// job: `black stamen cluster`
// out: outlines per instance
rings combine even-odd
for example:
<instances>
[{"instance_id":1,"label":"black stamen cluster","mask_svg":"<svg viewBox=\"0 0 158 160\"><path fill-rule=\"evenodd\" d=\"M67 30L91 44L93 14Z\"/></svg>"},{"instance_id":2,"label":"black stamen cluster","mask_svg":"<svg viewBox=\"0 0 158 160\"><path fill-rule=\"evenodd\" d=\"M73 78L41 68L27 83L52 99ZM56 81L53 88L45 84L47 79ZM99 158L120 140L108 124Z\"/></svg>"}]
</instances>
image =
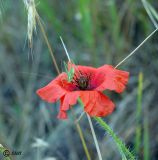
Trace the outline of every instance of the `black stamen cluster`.
<instances>
[{"instance_id":1,"label":"black stamen cluster","mask_svg":"<svg viewBox=\"0 0 158 160\"><path fill-rule=\"evenodd\" d=\"M72 81L73 85L74 83L76 87L81 90L85 90L89 89L90 79L90 75L84 74L80 71L79 70L79 74L78 77L75 73Z\"/></svg>"}]
</instances>

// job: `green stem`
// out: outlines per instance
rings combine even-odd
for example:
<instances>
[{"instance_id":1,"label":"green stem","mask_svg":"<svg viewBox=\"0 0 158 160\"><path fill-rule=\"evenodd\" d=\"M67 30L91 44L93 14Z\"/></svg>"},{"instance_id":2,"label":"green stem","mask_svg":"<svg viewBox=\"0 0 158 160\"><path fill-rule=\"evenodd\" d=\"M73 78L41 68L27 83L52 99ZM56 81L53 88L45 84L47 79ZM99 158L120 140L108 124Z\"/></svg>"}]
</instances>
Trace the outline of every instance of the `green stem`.
<instances>
[{"instance_id":1,"label":"green stem","mask_svg":"<svg viewBox=\"0 0 158 160\"><path fill-rule=\"evenodd\" d=\"M91 158L86 144L82 131L80 126L77 122L76 125L80 138L85 152L87 157L87 160L91 160Z\"/></svg>"},{"instance_id":2,"label":"green stem","mask_svg":"<svg viewBox=\"0 0 158 160\"><path fill-rule=\"evenodd\" d=\"M107 122L104 122L101 118L97 117L93 118L98 122L103 129L112 137L116 144L122 156L122 157L126 157L125 154L128 156L130 160L135 160L135 158L132 154L126 147L123 143L116 135L113 131L106 123Z\"/></svg>"},{"instance_id":3,"label":"green stem","mask_svg":"<svg viewBox=\"0 0 158 160\"><path fill-rule=\"evenodd\" d=\"M88 148L87 147L85 139L81 128L75 116L73 108L71 106L71 111L75 122L76 128L82 143L83 148L85 152L87 159L87 160L91 160L91 159Z\"/></svg>"},{"instance_id":4,"label":"green stem","mask_svg":"<svg viewBox=\"0 0 158 160\"><path fill-rule=\"evenodd\" d=\"M142 111L142 100L143 84L143 74L144 73L140 72L138 78L138 86L137 101L136 116L136 129L135 144L135 153L138 155L140 151L141 143L141 138L142 132L141 134L142 130L141 128L141 124L140 121L141 123Z\"/></svg>"},{"instance_id":5,"label":"green stem","mask_svg":"<svg viewBox=\"0 0 158 160\"><path fill-rule=\"evenodd\" d=\"M143 137L144 141L144 160L149 160L150 159L150 155L149 151L150 153L149 144L149 130L148 121L147 112L146 115L144 118L144 133Z\"/></svg>"}]
</instances>

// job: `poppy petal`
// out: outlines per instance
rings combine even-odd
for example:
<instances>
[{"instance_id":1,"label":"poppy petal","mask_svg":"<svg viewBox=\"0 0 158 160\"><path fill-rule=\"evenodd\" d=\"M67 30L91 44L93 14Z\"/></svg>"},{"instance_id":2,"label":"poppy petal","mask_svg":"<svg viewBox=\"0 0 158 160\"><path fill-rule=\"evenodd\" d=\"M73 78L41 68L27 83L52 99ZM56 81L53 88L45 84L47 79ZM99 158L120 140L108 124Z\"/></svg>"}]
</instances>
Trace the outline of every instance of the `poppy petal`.
<instances>
[{"instance_id":1,"label":"poppy petal","mask_svg":"<svg viewBox=\"0 0 158 160\"><path fill-rule=\"evenodd\" d=\"M68 92L64 97L63 104L62 102L61 110L64 110L65 111L69 109L69 107L77 103L77 100L80 94L78 91L73 91L75 92Z\"/></svg>"},{"instance_id":2,"label":"poppy petal","mask_svg":"<svg viewBox=\"0 0 158 160\"><path fill-rule=\"evenodd\" d=\"M118 93L119 93L123 92L125 88L128 81L129 76L129 72L124 71L116 69L112 66L108 65L105 65L103 66L99 68L98 67L98 72L101 76L102 78L104 75L104 80L96 89L96 90L101 91L105 90L106 89L113 90L117 92Z\"/></svg>"},{"instance_id":3,"label":"poppy petal","mask_svg":"<svg viewBox=\"0 0 158 160\"><path fill-rule=\"evenodd\" d=\"M53 103L59 99L68 92L61 86L60 85L62 79L67 77L64 75L66 74L60 74L59 76L49 83L49 84L42 88L37 90L36 92L41 98L42 99L50 103Z\"/></svg>"},{"instance_id":4,"label":"poppy petal","mask_svg":"<svg viewBox=\"0 0 158 160\"><path fill-rule=\"evenodd\" d=\"M62 110L63 103L65 96L61 97L60 101L61 105L60 106L60 110L57 117L59 119L67 119L67 115L66 111Z\"/></svg>"},{"instance_id":5,"label":"poppy petal","mask_svg":"<svg viewBox=\"0 0 158 160\"><path fill-rule=\"evenodd\" d=\"M87 112L90 116L94 116L101 117L106 116L112 113L114 109L114 104L108 97L101 93L96 91L85 91L81 93L80 97L84 105L84 109L86 113Z\"/></svg>"},{"instance_id":6,"label":"poppy petal","mask_svg":"<svg viewBox=\"0 0 158 160\"><path fill-rule=\"evenodd\" d=\"M51 83L46 86L36 91L38 92L36 92L41 98L42 99L50 103L53 103L60 99L66 92L66 91L59 86L56 85L52 85Z\"/></svg>"},{"instance_id":7,"label":"poppy petal","mask_svg":"<svg viewBox=\"0 0 158 160\"><path fill-rule=\"evenodd\" d=\"M66 112L64 111L60 111L57 117L59 119L67 119L68 117Z\"/></svg>"},{"instance_id":8,"label":"poppy petal","mask_svg":"<svg viewBox=\"0 0 158 160\"><path fill-rule=\"evenodd\" d=\"M80 94L77 90L76 92L69 92L64 96L61 98L61 104L59 113L57 117L60 119L67 119L67 115L66 111L69 110L70 106L74 105L74 103L75 105Z\"/></svg>"},{"instance_id":9,"label":"poppy petal","mask_svg":"<svg viewBox=\"0 0 158 160\"><path fill-rule=\"evenodd\" d=\"M94 74L97 70L97 69L93 67L87 66L76 65L70 62L68 62L68 70L69 70L73 67L75 71L75 75L77 76L83 74L85 74L93 76Z\"/></svg>"}]
</instances>

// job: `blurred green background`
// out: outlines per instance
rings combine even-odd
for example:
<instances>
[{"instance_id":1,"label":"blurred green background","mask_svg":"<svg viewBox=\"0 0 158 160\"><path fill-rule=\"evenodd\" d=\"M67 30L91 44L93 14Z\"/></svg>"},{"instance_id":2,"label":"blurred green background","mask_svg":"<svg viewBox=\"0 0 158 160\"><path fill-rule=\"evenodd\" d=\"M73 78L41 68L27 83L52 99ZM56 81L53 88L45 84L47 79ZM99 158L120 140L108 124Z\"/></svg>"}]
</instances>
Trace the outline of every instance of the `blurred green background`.
<instances>
[{"instance_id":1,"label":"blurred green background","mask_svg":"<svg viewBox=\"0 0 158 160\"><path fill-rule=\"evenodd\" d=\"M35 93L37 89L45 85L54 78L57 74L41 32L38 25L36 31L33 36L33 45L32 52L29 48L27 40L27 11L22 0L0 0L0 144L12 151L22 151L22 155L12 157L13 159L36 160L86 160L86 158L82 145L74 124L71 113L69 115L70 118L66 121L57 120L56 116L59 108L59 103L53 104L49 104L42 101ZM152 19L156 23L158 19L157 13L154 11L158 10L158 4L155 0L147 1L151 4L149 12L152 16L151 19L148 15L142 1L130 0L45 0L35 1L37 9L54 52L60 71L64 70L63 62L68 61L59 37L62 36L72 59L76 64L87 65L98 67L104 64L109 64L116 65L145 39L155 28ZM139 160L158 160L158 115L158 100L157 96L158 90L158 33L155 33L134 55L119 67L119 68L130 72L130 79L126 91L120 95L113 93L108 94L116 104L116 109L113 114L105 118L105 120L115 132L126 144L129 149L133 150ZM104 160L120 160L121 157L112 139L94 122L95 129L98 139L102 154ZM86 116L79 121L82 129L92 158L92 160L98 160L97 155ZM75 105L75 113L78 117L82 111L81 106Z\"/></svg>"}]
</instances>

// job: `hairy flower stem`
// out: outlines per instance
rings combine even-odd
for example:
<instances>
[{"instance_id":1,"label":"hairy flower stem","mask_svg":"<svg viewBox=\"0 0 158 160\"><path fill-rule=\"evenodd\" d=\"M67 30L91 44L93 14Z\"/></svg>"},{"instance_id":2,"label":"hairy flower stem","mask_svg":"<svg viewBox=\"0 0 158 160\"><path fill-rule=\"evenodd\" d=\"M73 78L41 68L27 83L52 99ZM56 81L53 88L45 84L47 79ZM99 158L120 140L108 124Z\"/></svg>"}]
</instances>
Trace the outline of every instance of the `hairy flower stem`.
<instances>
[{"instance_id":1,"label":"hairy flower stem","mask_svg":"<svg viewBox=\"0 0 158 160\"><path fill-rule=\"evenodd\" d=\"M90 126L93 137L95 143L96 149L98 154L99 160L102 160L102 156L101 153L98 142L96 136L92 122L90 117L87 113L87 116Z\"/></svg>"},{"instance_id":2,"label":"hairy flower stem","mask_svg":"<svg viewBox=\"0 0 158 160\"><path fill-rule=\"evenodd\" d=\"M97 117L93 118L98 122L103 129L112 137L116 144L122 156L123 157L127 157L125 156L130 157L127 159L131 160L135 160L135 158L132 154L126 147L121 140L117 137L113 131L106 123L107 122L104 122L101 118Z\"/></svg>"}]
</instances>

